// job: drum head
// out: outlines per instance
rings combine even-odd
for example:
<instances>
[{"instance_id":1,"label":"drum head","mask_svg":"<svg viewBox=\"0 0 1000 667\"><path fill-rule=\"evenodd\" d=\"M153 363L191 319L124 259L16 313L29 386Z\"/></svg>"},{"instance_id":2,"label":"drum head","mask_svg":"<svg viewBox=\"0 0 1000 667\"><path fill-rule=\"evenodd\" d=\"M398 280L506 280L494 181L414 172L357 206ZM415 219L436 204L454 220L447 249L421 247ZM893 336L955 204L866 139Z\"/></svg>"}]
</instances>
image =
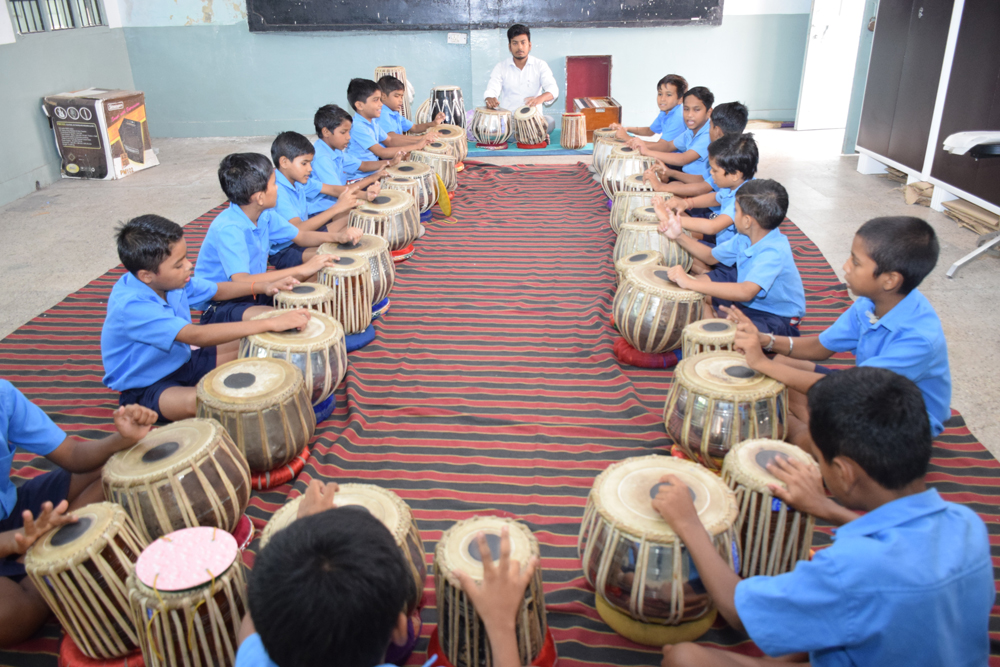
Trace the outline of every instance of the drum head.
<instances>
[{"instance_id":1,"label":"drum head","mask_svg":"<svg viewBox=\"0 0 1000 667\"><path fill-rule=\"evenodd\" d=\"M440 141L435 141L421 150L424 152L435 154L448 154L449 152L448 146L444 143Z\"/></svg>"},{"instance_id":2,"label":"drum head","mask_svg":"<svg viewBox=\"0 0 1000 667\"><path fill-rule=\"evenodd\" d=\"M770 493L767 485L772 484L784 487L784 483L768 471L766 466L778 457L795 460L818 469L818 465L813 458L797 446L781 441L769 439L753 439L736 444L725 457L723 468L724 478L730 475L737 482L759 493Z\"/></svg>"},{"instance_id":3,"label":"drum head","mask_svg":"<svg viewBox=\"0 0 1000 667\"><path fill-rule=\"evenodd\" d=\"M292 364L284 360L268 358L256 358L252 359L239 359L225 364L208 373L198 384L199 399L207 398L211 401L238 406L249 404L260 405L263 401L270 402L288 394L303 383L302 373Z\"/></svg>"},{"instance_id":4,"label":"drum head","mask_svg":"<svg viewBox=\"0 0 1000 667\"><path fill-rule=\"evenodd\" d=\"M657 251L649 250L630 255L619 260L622 265L627 266L638 266L651 263L661 266L663 259L662 254Z\"/></svg>"},{"instance_id":5,"label":"drum head","mask_svg":"<svg viewBox=\"0 0 1000 667\"><path fill-rule=\"evenodd\" d=\"M513 520L497 517L475 517L456 524L442 535L436 550L436 563L452 584L457 585L457 581L452 573L456 570L462 570L476 580L482 580L483 570L481 556L476 538L480 531L485 534L494 561L499 559L501 529L506 525L509 529L511 548L511 559L520 561L523 566L531 556L539 554L537 541L526 526Z\"/></svg>"},{"instance_id":6,"label":"drum head","mask_svg":"<svg viewBox=\"0 0 1000 667\"><path fill-rule=\"evenodd\" d=\"M678 366L676 371L686 384L698 392L699 388L705 389L707 395L719 396L723 395L737 399L742 395L750 400L757 396L761 397L777 395L783 389L783 385L777 381L752 369L747 365L744 355L729 351L718 351L701 354L684 360Z\"/></svg>"},{"instance_id":7,"label":"drum head","mask_svg":"<svg viewBox=\"0 0 1000 667\"><path fill-rule=\"evenodd\" d=\"M503 108L491 109L487 107L476 107L476 113L486 115L497 115L508 116L512 113L508 110Z\"/></svg>"},{"instance_id":8,"label":"drum head","mask_svg":"<svg viewBox=\"0 0 1000 667\"><path fill-rule=\"evenodd\" d=\"M194 460L206 454L224 431L222 425L214 419L193 418L176 422L152 431L134 446L112 456L105 465L103 474L106 481L163 477L180 468L188 466Z\"/></svg>"},{"instance_id":9,"label":"drum head","mask_svg":"<svg viewBox=\"0 0 1000 667\"><path fill-rule=\"evenodd\" d=\"M332 254L341 257L366 258L388 251L388 244L386 240L379 236L364 234L357 243L352 244L338 243L323 243L318 250L318 254ZM404 183L409 184L414 181L408 179L397 179Z\"/></svg>"},{"instance_id":10,"label":"drum head","mask_svg":"<svg viewBox=\"0 0 1000 667\"><path fill-rule=\"evenodd\" d=\"M464 139L466 136L466 131L456 125L442 124L432 129L442 138L448 140Z\"/></svg>"},{"instance_id":11,"label":"drum head","mask_svg":"<svg viewBox=\"0 0 1000 667\"><path fill-rule=\"evenodd\" d=\"M632 221L637 222L658 222L659 219L653 206L649 205L650 206L641 206L633 210L630 216Z\"/></svg>"},{"instance_id":12,"label":"drum head","mask_svg":"<svg viewBox=\"0 0 1000 667\"><path fill-rule=\"evenodd\" d=\"M532 106L521 106L515 110L513 115L516 120L526 120L533 117L537 112L537 108Z\"/></svg>"},{"instance_id":13,"label":"drum head","mask_svg":"<svg viewBox=\"0 0 1000 667\"><path fill-rule=\"evenodd\" d=\"M675 533L652 506L652 500L657 495L663 475L676 475L688 488L700 519L708 532L714 536L733 526L737 513L734 495L718 477L698 464L667 456L652 455L627 459L611 466L597 477L591 495L602 516L611 524L635 537L649 536L666 541L675 538Z\"/></svg>"},{"instance_id":14,"label":"drum head","mask_svg":"<svg viewBox=\"0 0 1000 667\"><path fill-rule=\"evenodd\" d=\"M697 301L702 299L702 294L681 288L669 279L667 268L657 264L649 264L636 268L631 275L631 280L647 291L653 292L675 301Z\"/></svg>"},{"instance_id":15,"label":"drum head","mask_svg":"<svg viewBox=\"0 0 1000 667\"><path fill-rule=\"evenodd\" d=\"M86 506L72 513L78 520L74 523L67 524L44 535L41 540L30 548L25 559L25 569L32 570L61 565L70 566L76 556L90 552L100 552L106 542L106 533L113 522L125 526L126 516L121 506L108 502L103 502Z\"/></svg>"},{"instance_id":16,"label":"drum head","mask_svg":"<svg viewBox=\"0 0 1000 667\"><path fill-rule=\"evenodd\" d=\"M394 167L387 167L386 172L391 176L413 179L420 178L431 172L431 167L423 163L412 161L403 161Z\"/></svg>"},{"instance_id":17,"label":"drum head","mask_svg":"<svg viewBox=\"0 0 1000 667\"><path fill-rule=\"evenodd\" d=\"M395 214L405 210L414 204L412 196L407 193L401 191L389 189L381 190L377 197L372 202L364 201L359 205L360 210L388 215Z\"/></svg>"},{"instance_id":18,"label":"drum head","mask_svg":"<svg viewBox=\"0 0 1000 667\"><path fill-rule=\"evenodd\" d=\"M280 292L275 298L281 302L293 307L307 307L312 304L320 303L333 299L333 291L328 287L319 283L313 283L307 282L295 286L291 290Z\"/></svg>"},{"instance_id":19,"label":"drum head","mask_svg":"<svg viewBox=\"0 0 1000 667\"><path fill-rule=\"evenodd\" d=\"M688 325L695 333L713 336L724 336L734 335L736 331L736 324L728 319L713 318L698 321Z\"/></svg>"},{"instance_id":20,"label":"drum head","mask_svg":"<svg viewBox=\"0 0 1000 667\"><path fill-rule=\"evenodd\" d=\"M344 336L343 328L339 322L326 315L312 311L310 320L302 330L294 330L283 332L266 332L248 337L251 341L265 348L275 348L294 351L308 351L333 346L337 340L343 340ZM265 313L253 319L262 319L281 315L282 311L278 310ZM351 259L352 265L356 264L360 265L359 261L349 258L344 259ZM367 264L363 268L367 270Z\"/></svg>"},{"instance_id":21,"label":"drum head","mask_svg":"<svg viewBox=\"0 0 1000 667\"><path fill-rule=\"evenodd\" d=\"M195 527L178 530L152 542L140 555L135 565L135 574L138 580L147 587L164 592L175 592L193 589L210 583L225 573L233 564L239 554L239 549L235 538L227 532L213 527Z\"/></svg>"}]
</instances>

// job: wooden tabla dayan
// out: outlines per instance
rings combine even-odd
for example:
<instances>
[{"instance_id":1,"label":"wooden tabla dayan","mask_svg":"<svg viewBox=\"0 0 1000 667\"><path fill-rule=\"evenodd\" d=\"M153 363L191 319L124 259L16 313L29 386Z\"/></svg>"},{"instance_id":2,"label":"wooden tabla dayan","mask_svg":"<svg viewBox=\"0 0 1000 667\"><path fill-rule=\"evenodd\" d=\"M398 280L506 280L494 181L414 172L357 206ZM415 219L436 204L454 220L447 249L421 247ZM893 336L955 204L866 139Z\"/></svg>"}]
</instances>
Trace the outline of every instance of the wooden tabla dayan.
<instances>
[{"instance_id":1,"label":"wooden tabla dayan","mask_svg":"<svg viewBox=\"0 0 1000 667\"><path fill-rule=\"evenodd\" d=\"M593 164L595 171L599 176L602 175L612 151L615 147L624 147L627 143L623 140L618 139L613 136L607 137L598 137L595 130L593 157Z\"/></svg>"},{"instance_id":2,"label":"wooden tabla dayan","mask_svg":"<svg viewBox=\"0 0 1000 667\"><path fill-rule=\"evenodd\" d=\"M656 162L655 158L641 155L639 151L628 146L623 145L612 148L601 175L601 182L605 192L609 198L613 198L614 194L624 189L625 178L636 174L641 175L649 168L654 166Z\"/></svg>"},{"instance_id":3,"label":"wooden tabla dayan","mask_svg":"<svg viewBox=\"0 0 1000 667\"><path fill-rule=\"evenodd\" d=\"M651 354L660 354L679 348L683 328L700 317L703 297L700 293L681 288L668 279L666 267L649 264L629 270L616 292L612 306L615 325L627 343L640 352Z\"/></svg>"},{"instance_id":4,"label":"wooden tabla dayan","mask_svg":"<svg viewBox=\"0 0 1000 667\"><path fill-rule=\"evenodd\" d=\"M622 190L626 192L643 192L654 193L652 186L645 178L643 173L632 174L624 179ZM673 196L672 193L665 193L660 193L665 200Z\"/></svg>"},{"instance_id":5,"label":"wooden tabla dayan","mask_svg":"<svg viewBox=\"0 0 1000 667\"><path fill-rule=\"evenodd\" d=\"M581 149L588 143L587 139L586 118L583 113L563 113L561 123L561 134L560 143L563 148L570 149Z\"/></svg>"},{"instance_id":6,"label":"wooden tabla dayan","mask_svg":"<svg viewBox=\"0 0 1000 667\"><path fill-rule=\"evenodd\" d=\"M610 127L605 127L593 130L592 140L595 142L600 139L607 138L616 138L617 130Z\"/></svg>"},{"instance_id":7,"label":"wooden tabla dayan","mask_svg":"<svg viewBox=\"0 0 1000 667\"><path fill-rule=\"evenodd\" d=\"M418 526L408 505L394 492L375 485L351 483L339 484L339 491L335 492L334 503L337 508L360 507L366 510L382 522L393 536L406 561L413 580L413 586L408 598L407 614L411 614L421 606L427 573L426 555ZM303 495L288 502L275 513L262 532L259 549L264 549L274 535L295 521Z\"/></svg>"},{"instance_id":8,"label":"wooden tabla dayan","mask_svg":"<svg viewBox=\"0 0 1000 667\"><path fill-rule=\"evenodd\" d=\"M477 536L482 531L485 535L494 561L499 559L501 529L506 526L509 530L511 558L524 566L530 558L540 554L537 540L526 526L510 519L481 516L458 522L442 534L435 551L434 576L439 623L431 638L427 653L438 655L454 667L492 667L494 663L486 630L472 603L464 592L454 572L460 569L477 581L482 581L483 571ZM541 570L538 565L525 593L525 598L517 615L516 628L517 644L521 665L552 665L555 660L555 647L548 629Z\"/></svg>"},{"instance_id":9,"label":"wooden tabla dayan","mask_svg":"<svg viewBox=\"0 0 1000 667\"><path fill-rule=\"evenodd\" d=\"M213 419L191 418L172 423L154 430L132 447L114 454L103 467L102 482L106 499L122 506L147 542L178 529L197 526L217 527L231 533L243 515L250 499L250 470L245 457L221 423Z\"/></svg>"},{"instance_id":10,"label":"wooden tabla dayan","mask_svg":"<svg viewBox=\"0 0 1000 667\"><path fill-rule=\"evenodd\" d=\"M667 433L687 456L713 470L718 470L724 457L734 445L747 439L766 438L783 440L787 433L787 390L783 384L750 368L742 354L728 350L701 354L681 360L674 370L674 381L665 403L664 420Z\"/></svg>"},{"instance_id":11,"label":"wooden tabla dayan","mask_svg":"<svg viewBox=\"0 0 1000 667\"><path fill-rule=\"evenodd\" d=\"M513 110L513 131L518 144L526 146L534 146L546 143L548 139L547 123L541 109L537 106L525 105Z\"/></svg>"},{"instance_id":12,"label":"wooden tabla dayan","mask_svg":"<svg viewBox=\"0 0 1000 667\"><path fill-rule=\"evenodd\" d=\"M414 113L414 116L412 120L414 124L423 124L431 122L432 119L431 114L431 99L429 98L423 101Z\"/></svg>"},{"instance_id":13,"label":"wooden tabla dayan","mask_svg":"<svg viewBox=\"0 0 1000 667\"><path fill-rule=\"evenodd\" d=\"M658 251L650 250L626 256L620 259L615 262L616 280L616 285L620 285L626 278L630 270L649 265L662 266L663 259L661 254Z\"/></svg>"},{"instance_id":14,"label":"wooden tabla dayan","mask_svg":"<svg viewBox=\"0 0 1000 667\"><path fill-rule=\"evenodd\" d=\"M465 129L467 122L463 95L460 86L450 85L434 86L430 91L429 119L421 122L430 122L440 111L445 114L445 123Z\"/></svg>"},{"instance_id":15,"label":"wooden tabla dayan","mask_svg":"<svg viewBox=\"0 0 1000 667\"><path fill-rule=\"evenodd\" d=\"M465 129L456 125L442 124L431 129L438 135L437 141L443 143L458 162L462 162L467 156L468 152L468 144L467 135Z\"/></svg>"},{"instance_id":16,"label":"wooden tabla dayan","mask_svg":"<svg viewBox=\"0 0 1000 667\"><path fill-rule=\"evenodd\" d=\"M741 576L745 578L760 575L773 576L792 571L799 560L808 560L812 546L815 518L792 508L772 494L769 488L770 484L787 488L785 484L767 470L767 466L777 458L794 459L817 470L817 462L799 447L781 441L766 439L754 439L735 444L724 459L720 478L734 491L739 513L736 523L736 530L741 556Z\"/></svg>"},{"instance_id":17,"label":"wooden tabla dayan","mask_svg":"<svg viewBox=\"0 0 1000 667\"><path fill-rule=\"evenodd\" d=\"M281 467L295 459L313 437L316 426L316 416L301 371L285 360L269 358L236 359L221 365L204 376L197 384L197 417L216 420L221 423L245 457L252 472L266 472Z\"/></svg>"},{"instance_id":18,"label":"wooden tabla dayan","mask_svg":"<svg viewBox=\"0 0 1000 667\"><path fill-rule=\"evenodd\" d=\"M209 528L191 528L174 532L153 542L142 552L128 581L129 600L133 616L141 625L139 632L143 658L147 667L232 667L235 663L240 625L248 607L247 582L236 541L229 534Z\"/></svg>"},{"instance_id":19,"label":"wooden tabla dayan","mask_svg":"<svg viewBox=\"0 0 1000 667\"><path fill-rule=\"evenodd\" d=\"M675 241L670 239L664 234L659 231L659 222L636 221L636 213L653 207L637 207L632 213L632 218L629 222L622 224L619 229L613 252L613 259L616 261L624 256L648 250L658 251L664 257L663 266L668 267L680 265L685 271L689 271L693 264L693 257Z\"/></svg>"},{"instance_id":20,"label":"wooden tabla dayan","mask_svg":"<svg viewBox=\"0 0 1000 667\"><path fill-rule=\"evenodd\" d=\"M698 320L686 326L682 333L682 358L687 358L707 352L733 350L737 328L735 323L727 319L717 318Z\"/></svg>"},{"instance_id":21,"label":"wooden tabla dayan","mask_svg":"<svg viewBox=\"0 0 1000 667\"><path fill-rule=\"evenodd\" d=\"M270 357L289 361L302 372L312 404L316 406L326 400L334 391L346 374L347 356L344 329L338 320L319 313L312 313L309 321L302 330L295 329L283 332L266 332L249 336L241 340L238 358L263 358ZM272 311L258 316L253 319L262 319L281 315L281 311Z\"/></svg>"},{"instance_id":22,"label":"wooden tabla dayan","mask_svg":"<svg viewBox=\"0 0 1000 667\"><path fill-rule=\"evenodd\" d=\"M492 147L506 145L513 133L513 123L511 111L502 108L492 109L485 107L477 107L474 113L471 131L479 147Z\"/></svg>"},{"instance_id":23,"label":"wooden tabla dayan","mask_svg":"<svg viewBox=\"0 0 1000 667\"><path fill-rule=\"evenodd\" d=\"M351 244L324 243L317 250L318 254L333 254L343 258L348 257L368 262L371 270L373 297L373 304L377 304L388 296L395 282L395 266L390 253L387 241L381 237L374 235L364 234L357 243Z\"/></svg>"},{"instance_id":24,"label":"wooden tabla dayan","mask_svg":"<svg viewBox=\"0 0 1000 667\"><path fill-rule=\"evenodd\" d=\"M387 178L382 183L382 189L403 190L414 198L418 210L422 213L431 209L438 199L438 187L436 173L433 168L424 163L412 161L402 161L395 166L386 167ZM393 183L397 179L416 180L418 184L414 190L406 189L400 183Z\"/></svg>"},{"instance_id":25,"label":"wooden tabla dayan","mask_svg":"<svg viewBox=\"0 0 1000 667\"><path fill-rule=\"evenodd\" d=\"M412 114L410 104L406 93L407 83L406 69L402 66L377 66L374 71L374 81L377 82L384 76L392 76L404 84L403 107L400 113L407 119L412 119Z\"/></svg>"},{"instance_id":26,"label":"wooden tabla dayan","mask_svg":"<svg viewBox=\"0 0 1000 667\"><path fill-rule=\"evenodd\" d=\"M319 276L320 281L330 287L334 294L333 303L334 319L338 321L347 335L357 334L366 330L372 321L374 298L374 288L371 274L370 263L362 258L348 257L340 257L337 263L322 269Z\"/></svg>"},{"instance_id":27,"label":"wooden tabla dayan","mask_svg":"<svg viewBox=\"0 0 1000 667\"><path fill-rule=\"evenodd\" d=\"M622 190L616 193L612 199L612 206L609 219L610 226L616 234L620 233L621 226L630 221L632 213L636 208L652 206L652 200L655 193Z\"/></svg>"},{"instance_id":28,"label":"wooden tabla dayan","mask_svg":"<svg viewBox=\"0 0 1000 667\"><path fill-rule=\"evenodd\" d=\"M610 466L596 478L588 499L579 535L578 547L585 579L595 588L597 612L616 632L638 643L657 646L696 639L710 628L716 617L717 611L685 546L668 524L652 506L664 475L674 475L688 487L699 517L719 554L736 571L738 558L733 527L737 514L735 495L718 477L695 463L659 454L626 459Z\"/></svg>"},{"instance_id":29,"label":"wooden tabla dayan","mask_svg":"<svg viewBox=\"0 0 1000 667\"><path fill-rule=\"evenodd\" d=\"M363 233L382 237L388 242L390 250L398 250L409 246L419 236L419 211L413 198L405 192L389 189L381 191L372 201L363 201L349 213L349 226L359 228Z\"/></svg>"},{"instance_id":30,"label":"wooden tabla dayan","mask_svg":"<svg viewBox=\"0 0 1000 667\"><path fill-rule=\"evenodd\" d=\"M449 148L440 142L436 141L419 150L412 151L410 155L411 160L429 165L441 179L449 193L454 193L458 186L457 173L457 161L451 153Z\"/></svg>"},{"instance_id":31,"label":"wooden tabla dayan","mask_svg":"<svg viewBox=\"0 0 1000 667\"><path fill-rule=\"evenodd\" d=\"M145 544L131 520L120 506L106 501L86 506L72 513L78 520L47 533L28 550L24 562L26 572L38 591L77 646L87 657L97 660L124 656L139 646L138 632L129 608L126 582Z\"/></svg>"},{"instance_id":32,"label":"wooden tabla dayan","mask_svg":"<svg viewBox=\"0 0 1000 667\"><path fill-rule=\"evenodd\" d=\"M293 309L307 309L330 316L332 312L332 305L333 293L328 287L319 283L306 282L298 285L287 291L279 291L273 298L275 308L280 310Z\"/></svg>"}]
</instances>

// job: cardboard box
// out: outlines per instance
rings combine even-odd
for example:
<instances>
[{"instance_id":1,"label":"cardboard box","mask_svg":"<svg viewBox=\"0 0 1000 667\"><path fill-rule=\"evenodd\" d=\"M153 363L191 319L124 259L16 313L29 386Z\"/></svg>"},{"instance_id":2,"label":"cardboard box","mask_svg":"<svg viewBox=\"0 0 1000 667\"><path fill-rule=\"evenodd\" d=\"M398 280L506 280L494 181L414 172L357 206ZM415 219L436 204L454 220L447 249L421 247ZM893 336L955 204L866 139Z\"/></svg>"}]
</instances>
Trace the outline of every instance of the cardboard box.
<instances>
[{"instance_id":1,"label":"cardboard box","mask_svg":"<svg viewBox=\"0 0 1000 667\"><path fill-rule=\"evenodd\" d=\"M621 123L621 105L611 97L586 97L573 99L576 112L583 114L586 119L587 137L588 144L593 142L593 130L606 127L613 123Z\"/></svg>"},{"instance_id":2,"label":"cardboard box","mask_svg":"<svg viewBox=\"0 0 1000 667\"><path fill-rule=\"evenodd\" d=\"M61 177L110 180L123 178L136 171L159 165L152 148L146 118L143 92L92 88L49 96L43 98L43 109L53 130L57 149L61 157Z\"/></svg>"}]
</instances>

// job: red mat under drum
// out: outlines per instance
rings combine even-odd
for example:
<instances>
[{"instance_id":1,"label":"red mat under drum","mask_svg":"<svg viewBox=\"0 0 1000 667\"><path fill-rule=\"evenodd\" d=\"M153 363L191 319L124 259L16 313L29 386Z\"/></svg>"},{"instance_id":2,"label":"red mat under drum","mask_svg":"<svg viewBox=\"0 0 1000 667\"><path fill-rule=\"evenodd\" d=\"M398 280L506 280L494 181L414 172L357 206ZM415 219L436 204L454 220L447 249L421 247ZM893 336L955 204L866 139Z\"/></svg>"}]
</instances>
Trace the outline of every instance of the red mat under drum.
<instances>
[{"instance_id":1,"label":"red mat under drum","mask_svg":"<svg viewBox=\"0 0 1000 667\"><path fill-rule=\"evenodd\" d=\"M430 559L439 536L456 521L481 513L518 518L531 528L541 544L547 607L561 667L659 665L659 653L615 635L598 617L576 553L577 534L587 496L596 475L618 459L655 452L670 453L661 415L672 372L620 366L611 353L616 334L608 325L614 280L606 197L583 166L491 166L466 161L450 224L443 222L437 209L411 260L398 265L391 312L376 322L376 341L351 355L347 379L338 390L336 412L319 430L307 464L294 484L255 494L248 512L259 530L289 495L298 495L310 479L374 483L394 490L413 508ZM123 269L118 267L0 341L0 371L69 432L95 438L108 428L117 396L103 387L99 337L109 290ZM967 430L957 413L936 445L930 481L949 500L965 503L980 513L996 536L1000 501L1000 465ZM806 288L809 308L802 332L817 333L850 305L847 293L816 247L789 221L781 229L789 236ZM0 664L55 666L60 630L53 621L34 639L12 651L0 652ZM701 641L759 655L755 646L719 622ZM428 579L423 635L409 663L421 664L436 617L432 580ZM192 259L217 208L186 227ZM22 454L15 458L20 479L38 475L48 464ZM993 616L993 639L1000 642L1000 617ZM250 566L259 541L255 540L245 557Z\"/></svg>"}]
</instances>

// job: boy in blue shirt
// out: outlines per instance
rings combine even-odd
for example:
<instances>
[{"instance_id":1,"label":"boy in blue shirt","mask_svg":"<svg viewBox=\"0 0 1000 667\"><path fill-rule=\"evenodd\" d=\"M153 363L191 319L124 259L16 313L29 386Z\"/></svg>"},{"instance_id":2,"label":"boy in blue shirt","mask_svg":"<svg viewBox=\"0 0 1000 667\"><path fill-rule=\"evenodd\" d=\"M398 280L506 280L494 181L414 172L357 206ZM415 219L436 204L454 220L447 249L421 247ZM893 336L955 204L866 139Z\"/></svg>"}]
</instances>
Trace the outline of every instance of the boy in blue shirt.
<instances>
[{"instance_id":1,"label":"boy in blue shirt","mask_svg":"<svg viewBox=\"0 0 1000 667\"><path fill-rule=\"evenodd\" d=\"M376 82L370 80L355 78L349 84L347 93L348 101L355 113L354 121L351 132L351 141L347 152L358 162L368 162L393 159L402 152L422 149L434 141L433 132L418 138L416 142L412 142L406 137L390 138L378 121L383 109L381 91ZM365 174L359 169L348 176L352 179L362 178Z\"/></svg>"},{"instance_id":2,"label":"boy in blue shirt","mask_svg":"<svg viewBox=\"0 0 1000 667\"><path fill-rule=\"evenodd\" d=\"M421 134L435 128L444 122L446 116L442 111L430 122L415 125L401 113L404 104L405 86L401 80L389 75L379 78L378 85L381 91L383 105L381 113L378 119L379 124L391 139L397 138L408 143L398 145L417 144L423 137L406 136L406 132L411 131L415 134Z\"/></svg>"},{"instance_id":3,"label":"boy in blue shirt","mask_svg":"<svg viewBox=\"0 0 1000 667\"><path fill-rule=\"evenodd\" d=\"M650 137L660 134L657 141L648 143L648 147L654 150L665 150L668 142L673 141L686 131L683 115L683 108L681 102L687 90L688 84L684 77L673 74L668 74L659 80L657 87L657 105L660 111L649 127L626 127L614 122L609 127L616 130L616 138L628 141L631 135L642 137Z\"/></svg>"},{"instance_id":4,"label":"boy in blue shirt","mask_svg":"<svg viewBox=\"0 0 1000 667\"><path fill-rule=\"evenodd\" d=\"M390 644L401 645L408 640L408 618L405 609L413 584L410 569L392 535L378 519L353 507L335 507L337 485L312 480L300 504L297 519L275 535L258 556L248 582L249 610L242 623L236 667L275 667L281 665L344 665L352 667L391 667L385 657ZM481 584L460 572L456 574L485 626L492 649L493 667L521 667L514 623L538 560L534 558L523 567L510 557L510 538L506 527L500 536L500 560L494 563L485 535L477 536L484 570ZM436 662L433 656L424 667Z\"/></svg>"},{"instance_id":5,"label":"boy in blue shirt","mask_svg":"<svg viewBox=\"0 0 1000 667\"><path fill-rule=\"evenodd\" d=\"M87 441L65 434L39 407L32 403L7 380L0 379L0 648L10 647L28 639L45 621L52 612L25 572L23 558L29 547L49 530L77 520L65 512L105 500L101 479L102 467L114 453L130 447L143 438L157 419L156 413L138 405L122 406L112 414L117 432L98 440ZM43 456L57 467L53 470L35 477L16 488L10 477L16 447Z\"/></svg>"},{"instance_id":6,"label":"boy in blue shirt","mask_svg":"<svg viewBox=\"0 0 1000 667\"><path fill-rule=\"evenodd\" d=\"M667 141L662 150L650 147L649 143L635 137L628 142L629 146L639 151L642 155L654 157L663 162L666 166L678 169L687 174L704 178L708 173L707 157L710 140L709 133L709 122L715 97L708 88L699 86L688 90L683 98L683 119L687 129L672 141Z\"/></svg>"},{"instance_id":7,"label":"boy in blue shirt","mask_svg":"<svg viewBox=\"0 0 1000 667\"><path fill-rule=\"evenodd\" d=\"M789 391L789 440L806 449L810 446L806 395L812 385L833 370L816 363L827 359L837 352L853 352L857 365L887 368L914 381L923 394L933 435L939 435L950 416L951 381L947 347L941 322L930 303L917 287L936 265L940 245L932 226L919 218L900 216L871 219L859 228L853 241L850 256L843 266L847 287L859 298L829 329L816 336L803 337L793 343L758 331L737 312L730 316L740 323L736 342L745 352L749 366L786 384ZM763 351L777 353L772 361L764 355Z\"/></svg>"},{"instance_id":8,"label":"boy in blue shirt","mask_svg":"<svg viewBox=\"0 0 1000 667\"><path fill-rule=\"evenodd\" d=\"M341 243L356 243L361 237L360 229L348 227L349 212L358 202L358 185L352 185L341 192L337 203L324 211L311 216L308 211L308 196L318 194L334 196L335 188L311 178L314 148L305 136L295 132L283 132L276 137L271 146L271 157L276 170L275 176L278 193L275 209L278 215L302 231L315 231L331 233ZM269 264L280 270L298 267L313 257L317 251L314 247L306 248L288 240L278 243L272 241L269 251ZM377 182L368 190L368 199L373 200L380 190Z\"/></svg>"},{"instance_id":9,"label":"boy in blue shirt","mask_svg":"<svg viewBox=\"0 0 1000 667\"><path fill-rule=\"evenodd\" d=\"M187 257L187 246L180 226L160 216L144 215L128 221L117 232L118 254L127 271L116 283L111 292L101 336L101 349L105 385L120 393L120 405L139 404L156 412L161 418L172 421L194 417L196 412L196 385L203 376L218 365L236 359L240 339L256 333L302 328L309 320L308 310L292 310L273 318L202 325L192 325L190 303L214 300L222 302L258 293L269 295L294 287L299 281L287 276L249 282L211 282L193 275L193 268Z\"/></svg>"},{"instance_id":10,"label":"boy in blue shirt","mask_svg":"<svg viewBox=\"0 0 1000 667\"><path fill-rule=\"evenodd\" d=\"M730 626L746 633L769 658L755 658L688 643L664 647L663 667L775 665L806 661L814 667L903 665L920 667L987 665L990 647L989 626L995 591L988 535L982 520L967 507L947 502L924 481L933 448L930 427L920 390L910 380L883 368L855 368L824 378L809 390L810 428L817 447L820 473L781 457L767 468L788 487L771 484L771 491L784 503L837 525L833 543L785 574L740 579L714 547L681 480L666 475L652 504L684 543L708 593ZM837 502L825 496L824 483Z\"/></svg>"},{"instance_id":11,"label":"boy in blue shirt","mask_svg":"<svg viewBox=\"0 0 1000 667\"><path fill-rule=\"evenodd\" d=\"M215 299L201 294L191 300L191 307L203 311L200 321L202 325L248 320L263 311L255 306L270 306L272 298L261 289L262 283L288 278L307 281L323 268L336 262L337 256L314 254L300 265L268 272L267 265L270 248L288 242L306 248L314 248L326 242L340 242L344 234L300 230L278 214L275 208L278 198L276 173L270 159L255 153L230 154L221 161L218 173L221 186L230 202L228 208L218 215L211 224L200 249L195 269L195 276L210 283L241 282L250 284L246 295L239 298Z\"/></svg>"},{"instance_id":12,"label":"boy in blue shirt","mask_svg":"<svg viewBox=\"0 0 1000 667\"><path fill-rule=\"evenodd\" d=\"M744 184L736 196L735 215L736 236L712 248L684 234L680 219L675 212L666 208L661 197L654 197L653 202L661 222L660 230L677 243L696 259L711 267L721 264L736 267L735 281L725 272L713 272L695 277L689 276L679 264L668 269L669 278L681 288L697 291L711 298L706 308L707 317L715 317L713 308L727 307L738 301L744 313L762 331L798 337L798 322L805 313L804 288L788 241L778 228L787 211L788 197L784 187L772 180L753 180Z\"/></svg>"}]
</instances>

